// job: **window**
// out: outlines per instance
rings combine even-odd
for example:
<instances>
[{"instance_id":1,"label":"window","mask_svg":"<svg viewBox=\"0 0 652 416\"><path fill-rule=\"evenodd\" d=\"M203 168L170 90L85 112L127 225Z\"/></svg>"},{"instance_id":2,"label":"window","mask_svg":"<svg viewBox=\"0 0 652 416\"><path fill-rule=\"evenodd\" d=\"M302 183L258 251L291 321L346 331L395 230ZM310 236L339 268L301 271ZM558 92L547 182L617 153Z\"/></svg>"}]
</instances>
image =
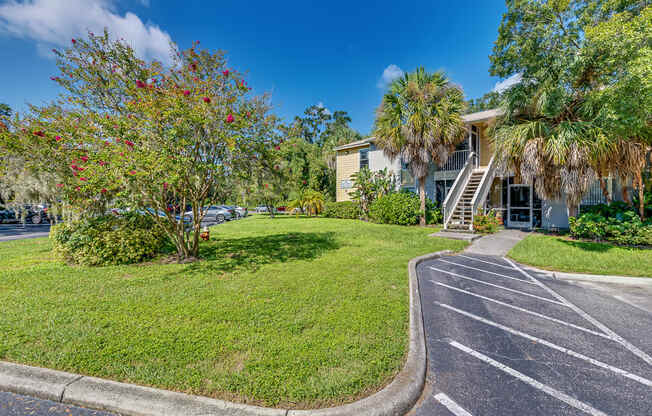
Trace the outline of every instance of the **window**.
<instances>
[{"instance_id":1,"label":"window","mask_svg":"<svg viewBox=\"0 0 652 416\"><path fill-rule=\"evenodd\" d=\"M435 199L437 203L441 206L445 200L447 195L454 183L454 180L435 180Z\"/></svg>"},{"instance_id":2,"label":"window","mask_svg":"<svg viewBox=\"0 0 652 416\"><path fill-rule=\"evenodd\" d=\"M360 164L359 166L360 170L364 168L369 168L369 150L367 149L363 149L359 151L360 159Z\"/></svg>"}]
</instances>

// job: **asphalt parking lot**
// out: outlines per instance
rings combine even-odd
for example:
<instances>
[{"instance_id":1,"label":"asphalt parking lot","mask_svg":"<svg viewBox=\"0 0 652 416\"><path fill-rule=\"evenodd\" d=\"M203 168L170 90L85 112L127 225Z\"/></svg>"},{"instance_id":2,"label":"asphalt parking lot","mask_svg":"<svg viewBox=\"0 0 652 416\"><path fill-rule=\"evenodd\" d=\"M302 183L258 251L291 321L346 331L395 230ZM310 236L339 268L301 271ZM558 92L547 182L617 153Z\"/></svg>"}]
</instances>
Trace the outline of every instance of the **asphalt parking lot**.
<instances>
[{"instance_id":1,"label":"asphalt parking lot","mask_svg":"<svg viewBox=\"0 0 652 416\"><path fill-rule=\"evenodd\" d=\"M411 415L453 415L457 416L500 415L652 415L652 314L648 311L618 300L599 291L528 272L502 258L464 254L422 263L418 269L429 361L426 392Z\"/></svg>"},{"instance_id":2,"label":"asphalt parking lot","mask_svg":"<svg viewBox=\"0 0 652 416\"><path fill-rule=\"evenodd\" d=\"M43 237L49 235L50 224L46 223L37 225L29 224L11 224L8 223L4 224L0 224L0 241L6 241L19 239Z\"/></svg>"}]
</instances>

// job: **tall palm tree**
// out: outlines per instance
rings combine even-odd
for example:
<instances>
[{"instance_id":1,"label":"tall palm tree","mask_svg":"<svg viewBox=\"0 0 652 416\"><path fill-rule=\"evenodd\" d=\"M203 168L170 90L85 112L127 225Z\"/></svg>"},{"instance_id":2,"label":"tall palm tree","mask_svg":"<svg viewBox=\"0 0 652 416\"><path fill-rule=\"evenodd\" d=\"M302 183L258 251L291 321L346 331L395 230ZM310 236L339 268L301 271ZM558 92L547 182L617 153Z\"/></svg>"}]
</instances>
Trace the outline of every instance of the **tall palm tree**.
<instances>
[{"instance_id":1,"label":"tall palm tree","mask_svg":"<svg viewBox=\"0 0 652 416\"><path fill-rule=\"evenodd\" d=\"M422 67L418 67L415 72L407 74L393 81L384 97L377 111L374 130L377 146L382 149L387 157L392 160L401 157L419 183L419 192L422 214L420 220L422 226L426 224L425 215L426 204L425 183L431 162L442 167L457 144L464 140L466 130L462 116L465 106L462 89L451 83L442 72L429 73Z\"/></svg>"},{"instance_id":2,"label":"tall palm tree","mask_svg":"<svg viewBox=\"0 0 652 416\"><path fill-rule=\"evenodd\" d=\"M609 172L610 168L606 162L612 156L615 149L613 140L603 134L601 129L583 114L582 100L562 89L543 85L526 84L512 87L506 94L503 102L505 114L491 131L496 155L500 155L505 169L515 172L525 184L534 185L537 194L542 198L557 200L565 198L569 217L577 215L577 208L590 186L597 177Z\"/></svg>"}]
</instances>

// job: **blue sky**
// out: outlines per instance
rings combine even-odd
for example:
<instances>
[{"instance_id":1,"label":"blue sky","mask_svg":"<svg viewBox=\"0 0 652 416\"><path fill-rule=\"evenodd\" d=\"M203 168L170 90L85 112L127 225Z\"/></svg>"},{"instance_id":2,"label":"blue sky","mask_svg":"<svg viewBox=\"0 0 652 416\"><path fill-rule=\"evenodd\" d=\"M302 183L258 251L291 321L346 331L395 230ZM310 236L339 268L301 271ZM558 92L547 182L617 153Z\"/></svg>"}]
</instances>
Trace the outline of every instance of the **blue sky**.
<instances>
[{"instance_id":1,"label":"blue sky","mask_svg":"<svg viewBox=\"0 0 652 416\"><path fill-rule=\"evenodd\" d=\"M57 89L49 78L56 70L50 49L69 44L70 38L81 36L88 29L98 32L105 26L132 43L140 55L147 58L164 57L168 41L172 40L182 48L187 48L193 40L200 40L203 48L227 50L231 67L248 72L248 82L256 93L270 92L276 113L288 120L310 105L321 103L330 110L345 110L352 116L354 128L367 135L372 128L375 109L380 102L384 88L383 78L422 66L430 70L444 70L453 81L461 85L469 98L478 97L494 88L499 79L488 76L489 56L505 6L504 0L489 0L458 2L428 0L404 2L390 1L304 1L114 0L0 0L0 92L0 100L19 110L25 110L25 103L44 103L56 97Z\"/></svg>"}]
</instances>

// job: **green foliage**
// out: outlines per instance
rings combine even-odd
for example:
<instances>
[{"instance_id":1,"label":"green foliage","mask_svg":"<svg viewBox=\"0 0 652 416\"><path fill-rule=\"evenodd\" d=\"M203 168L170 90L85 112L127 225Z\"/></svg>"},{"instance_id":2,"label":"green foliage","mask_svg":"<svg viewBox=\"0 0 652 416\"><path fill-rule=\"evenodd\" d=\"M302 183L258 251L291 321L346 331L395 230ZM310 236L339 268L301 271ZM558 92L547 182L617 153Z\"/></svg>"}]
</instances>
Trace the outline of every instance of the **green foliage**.
<instances>
[{"instance_id":1,"label":"green foliage","mask_svg":"<svg viewBox=\"0 0 652 416\"><path fill-rule=\"evenodd\" d=\"M485 94L480 98L468 100L466 114L471 113L494 109L498 108L501 104L501 100L500 93L494 91Z\"/></svg>"},{"instance_id":2,"label":"green foliage","mask_svg":"<svg viewBox=\"0 0 652 416\"><path fill-rule=\"evenodd\" d=\"M6 104L2 103L0 103L0 119L4 117L10 117L12 113L12 110L10 106Z\"/></svg>"},{"instance_id":3,"label":"green foliage","mask_svg":"<svg viewBox=\"0 0 652 416\"><path fill-rule=\"evenodd\" d=\"M351 219L360 219L362 213L358 204L352 201L341 201L339 202L329 202L325 204L323 216L330 218Z\"/></svg>"},{"instance_id":4,"label":"green foliage","mask_svg":"<svg viewBox=\"0 0 652 416\"><path fill-rule=\"evenodd\" d=\"M522 81L503 93L505 116L494 132L496 154L501 155L507 167L522 175L525 183L534 183L538 194L547 199L565 198L572 214L595 177L605 177L611 174L627 181L631 179L641 188L641 172L645 167L645 155L649 152L652 139L649 111L652 106L652 45L649 34L652 30L652 4L635 0L574 0L552 1L510 1L503 18L491 58L491 74L503 77L521 75Z\"/></svg>"},{"instance_id":5,"label":"green foliage","mask_svg":"<svg viewBox=\"0 0 652 416\"><path fill-rule=\"evenodd\" d=\"M396 188L397 179L393 172L389 171L385 168L379 171L372 172L366 167L351 175L354 182L354 190L351 194L352 199L358 203L361 211L364 214L365 218L369 218L369 211L370 207L376 199L393 192Z\"/></svg>"},{"instance_id":6,"label":"green foliage","mask_svg":"<svg viewBox=\"0 0 652 416\"><path fill-rule=\"evenodd\" d=\"M578 217L573 217L569 218L570 230L570 235L575 238L591 239L597 241L607 241L622 245L645 246L652 246L652 221L642 221L636 212L624 203L613 203L609 205L600 205L592 208Z\"/></svg>"},{"instance_id":7,"label":"green foliage","mask_svg":"<svg viewBox=\"0 0 652 416\"><path fill-rule=\"evenodd\" d=\"M391 193L383 196L375 200L370 207L370 217L373 221L384 224L411 225L417 224L421 213L420 208L420 201L418 196L411 192L400 192L398 193Z\"/></svg>"},{"instance_id":8,"label":"green foliage","mask_svg":"<svg viewBox=\"0 0 652 416\"><path fill-rule=\"evenodd\" d=\"M419 193L421 197L421 224L425 226L425 179L433 162L440 167L448 160L449 151L466 138L466 128L462 116L466 106L461 88L455 85L441 72L428 73L422 66L413 71L393 81L388 92L384 95L375 120L374 131L377 146L391 159L401 158L406 163L414 178L419 180Z\"/></svg>"},{"instance_id":9,"label":"green foliage","mask_svg":"<svg viewBox=\"0 0 652 416\"><path fill-rule=\"evenodd\" d=\"M443 214L439 206L428 198L426 201L426 224L441 224L443 220Z\"/></svg>"},{"instance_id":10,"label":"green foliage","mask_svg":"<svg viewBox=\"0 0 652 416\"><path fill-rule=\"evenodd\" d=\"M51 228L50 237L55 253L69 262L84 265L96 266L138 263L152 258L162 250L168 240L164 233L156 226L151 218L139 213L129 213L119 216L110 214L77 221L61 223Z\"/></svg>"},{"instance_id":11,"label":"green foliage","mask_svg":"<svg viewBox=\"0 0 652 416\"><path fill-rule=\"evenodd\" d=\"M490 210L487 214L482 214L479 212L474 216L473 221L473 228L475 232L482 234L491 234L495 233L498 229L499 225L499 221L494 210Z\"/></svg>"}]
</instances>

